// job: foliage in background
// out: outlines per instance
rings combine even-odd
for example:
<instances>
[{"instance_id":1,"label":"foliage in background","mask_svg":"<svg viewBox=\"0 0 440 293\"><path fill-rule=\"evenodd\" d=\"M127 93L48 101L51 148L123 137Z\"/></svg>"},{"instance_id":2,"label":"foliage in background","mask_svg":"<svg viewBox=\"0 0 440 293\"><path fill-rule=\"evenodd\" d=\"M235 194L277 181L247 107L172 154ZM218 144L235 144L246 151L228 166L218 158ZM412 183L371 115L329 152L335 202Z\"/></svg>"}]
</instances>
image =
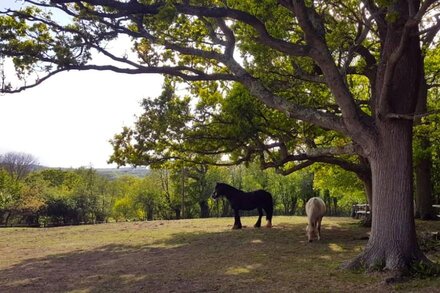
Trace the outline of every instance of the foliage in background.
<instances>
[{"instance_id":1,"label":"foliage in background","mask_svg":"<svg viewBox=\"0 0 440 293\"><path fill-rule=\"evenodd\" d=\"M336 199L340 208L347 211L353 204L366 203L365 193L363 189L363 184L355 174L351 172L348 172L336 166L320 165L314 169L314 188L320 190L321 194L324 197L325 190L329 191L330 195Z\"/></svg>"},{"instance_id":2,"label":"foliage in background","mask_svg":"<svg viewBox=\"0 0 440 293\"><path fill-rule=\"evenodd\" d=\"M23 179L17 180L4 169L0 169L0 225L68 225L117 221L194 218L232 216L232 211L227 200L213 201L210 197L216 182L225 182L247 191L265 189L272 193L276 215L303 215L305 202L311 197L322 194L324 189L329 191L329 195L338 199L339 205L337 214L349 214L350 203L358 201L362 194L361 185L356 183L356 177L351 178L348 172L324 167L316 170L314 175L311 170L302 170L284 177L273 170L261 170L258 164L223 167L190 164L166 163L163 169L149 170L144 177L125 175L110 179L91 168L67 169L41 169L32 171ZM243 214L254 215L255 210ZM338 185L338 182L345 182L347 186Z\"/></svg>"}]
</instances>

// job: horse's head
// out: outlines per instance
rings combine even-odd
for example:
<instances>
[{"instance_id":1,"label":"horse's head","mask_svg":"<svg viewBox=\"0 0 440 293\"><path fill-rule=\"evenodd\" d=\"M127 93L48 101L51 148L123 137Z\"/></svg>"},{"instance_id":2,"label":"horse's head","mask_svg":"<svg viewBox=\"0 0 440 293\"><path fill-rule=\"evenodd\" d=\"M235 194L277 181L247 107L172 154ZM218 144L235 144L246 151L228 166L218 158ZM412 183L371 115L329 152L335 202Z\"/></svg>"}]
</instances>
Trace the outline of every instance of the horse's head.
<instances>
[{"instance_id":1,"label":"horse's head","mask_svg":"<svg viewBox=\"0 0 440 293\"><path fill-rule=\"evenodd\" d=\"M214 200L218 200L218 198L222 195L220 190L221 188L221 187L220 183L216 183L215 189L214 190L211 196Z\"/></svg>"}]
</instances>

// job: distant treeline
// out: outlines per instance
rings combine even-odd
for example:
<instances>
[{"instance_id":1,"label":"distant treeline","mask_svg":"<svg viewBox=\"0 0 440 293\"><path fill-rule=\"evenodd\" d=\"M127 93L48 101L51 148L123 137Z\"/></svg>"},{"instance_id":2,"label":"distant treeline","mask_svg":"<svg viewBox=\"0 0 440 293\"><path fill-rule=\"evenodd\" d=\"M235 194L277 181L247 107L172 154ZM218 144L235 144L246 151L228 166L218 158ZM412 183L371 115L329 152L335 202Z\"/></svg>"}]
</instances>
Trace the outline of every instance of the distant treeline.
<instances>
[{"instance_id":1,"label":"distant treeline","mask_svg":"<svg viewBox=\"0 0 440 293\"><path fill-rule=\"evenodd\" d=\"M54 169L17 166L12 168L0 163L0 226L20 225L37 226L70 225L96 223L114 221L195 218L231 216L232 212L227 200L213 201L210 197L216 182L226 182L242 190L266 189L273 194L276 215L304 215L304 203L312 196L320 196L326 201L330 215L348 215L352 203L365 201L360 185L350 184L348 191L336 194L323 186L322 179L326 177L318 169L314 172L304 171L287 176L281 176L271 171L263 171L253 165L247 167L239 166L225 168L202 166L182 166L175 168L145 171L140 169L143 174L135 173L123 174L119 171L108 170L104 173L92 168L64 169ZM245 212L244 215L253 215L255 212ZM341 175L349 176L348 172Z\"/></svg>"}]
</instances>

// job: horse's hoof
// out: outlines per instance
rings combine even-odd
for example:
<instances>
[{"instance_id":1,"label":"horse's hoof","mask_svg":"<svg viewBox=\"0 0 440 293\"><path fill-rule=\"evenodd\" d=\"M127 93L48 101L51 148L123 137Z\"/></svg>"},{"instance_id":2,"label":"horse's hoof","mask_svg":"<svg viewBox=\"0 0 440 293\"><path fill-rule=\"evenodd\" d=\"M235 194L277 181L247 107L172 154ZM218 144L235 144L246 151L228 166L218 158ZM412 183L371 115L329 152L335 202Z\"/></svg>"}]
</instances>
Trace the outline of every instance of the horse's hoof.
<instances>
[{"instance_id":1,"label":"horse's hoof","mask_svg":"<svg viewBox=\"0 0 440 293\"><path fill-rule=\"evenodd\" d=\"M254 228L261 228L261 225L254 225Z\"/></svg>"},{"instance_id":2,"label":"horse's hoof","mask_svg":"<svg viewBox=\"0 0 440 293\"><path fill-rule=\"evenodd\" d=\"M243 227L234 225L232 229L234 230L236 229L240 229Z\"/></svg>"}]
</instances>

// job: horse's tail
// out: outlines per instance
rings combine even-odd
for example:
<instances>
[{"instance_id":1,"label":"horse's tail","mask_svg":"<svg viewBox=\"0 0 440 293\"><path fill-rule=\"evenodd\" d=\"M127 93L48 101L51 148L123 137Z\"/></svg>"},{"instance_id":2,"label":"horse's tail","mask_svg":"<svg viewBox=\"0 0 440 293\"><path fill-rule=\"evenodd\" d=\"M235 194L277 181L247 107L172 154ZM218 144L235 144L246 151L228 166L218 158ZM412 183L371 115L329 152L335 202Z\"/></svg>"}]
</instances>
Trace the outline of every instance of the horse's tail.
<instances>
[{"instance_id":1,"label":"horse's tail","mask_svg":"<svg viewBox=\"0 0 440 293\"><path fill-rule=\"evenodd\" d=\"M266 192L268 199L268 203L266 209L265 207L266 215L266 219L270 221L272 219L273 213L273 198L271 193L266 191Z\"/></svg>"}]
</instances>

